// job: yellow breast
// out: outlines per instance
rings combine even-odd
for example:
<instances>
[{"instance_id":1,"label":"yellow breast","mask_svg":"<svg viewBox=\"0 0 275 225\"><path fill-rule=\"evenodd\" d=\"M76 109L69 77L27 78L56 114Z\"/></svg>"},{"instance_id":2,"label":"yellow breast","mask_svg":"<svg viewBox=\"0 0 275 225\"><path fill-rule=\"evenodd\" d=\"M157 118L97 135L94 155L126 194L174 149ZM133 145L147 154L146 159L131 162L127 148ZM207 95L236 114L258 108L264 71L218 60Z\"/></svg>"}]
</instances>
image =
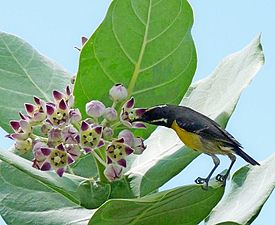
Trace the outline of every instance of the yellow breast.
<instances>
[{"instance_id":1,"label":"yellow breast","mask_svg":"<svg viewBox=\"0 0 275 225\"><path fill-rule=\"evenodd\" d=\"M171 127L177 134L181 140L186 146L195 150L201 151L203 147L203 146L200 139L199 135L189 132L180 127L179 126L176 122L177 121L174 121Z\"/></svg>"}]
</instances>

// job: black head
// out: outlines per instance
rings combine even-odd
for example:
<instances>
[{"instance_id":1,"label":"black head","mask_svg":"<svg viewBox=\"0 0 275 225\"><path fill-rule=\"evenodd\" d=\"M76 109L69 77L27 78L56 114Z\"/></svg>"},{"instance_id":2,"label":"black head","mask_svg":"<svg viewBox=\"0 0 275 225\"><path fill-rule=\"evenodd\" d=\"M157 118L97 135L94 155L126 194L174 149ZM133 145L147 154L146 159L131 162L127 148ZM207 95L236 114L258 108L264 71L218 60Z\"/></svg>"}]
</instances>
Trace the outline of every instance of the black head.
<instances>
[{"instance_id":1,"label":"black head","mask_svg":"<svg viewBox=\"0 0 275 225\"><path fill-rule=\"evenodd\" d=\"M174 119L175 119L175 111L173 106L169 105L160 105L158 106L152 107L147 109L142 115L142 116L137 119L136 120L145 122L151 124L169 127L171 127L172 124Z\"/></svg>"}]
</instances>

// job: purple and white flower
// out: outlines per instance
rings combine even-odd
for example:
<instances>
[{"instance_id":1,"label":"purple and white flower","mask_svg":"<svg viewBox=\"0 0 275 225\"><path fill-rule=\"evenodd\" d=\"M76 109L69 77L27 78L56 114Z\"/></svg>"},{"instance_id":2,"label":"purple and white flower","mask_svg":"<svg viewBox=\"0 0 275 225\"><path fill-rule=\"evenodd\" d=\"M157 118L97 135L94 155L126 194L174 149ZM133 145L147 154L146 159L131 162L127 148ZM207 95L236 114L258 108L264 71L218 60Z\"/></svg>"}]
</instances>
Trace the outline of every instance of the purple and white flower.
<instances>
[{"instance_id":1,"label":"purple and white flower","mask_svg":"<svg viewBox=\"0 0 275 225\"><path fill-rule=\"evenodd\" d=\"M54 148L41 147L40 150L43 155L44 155L45 159L41 165L41 166L39 169L43 171L55 170L57 174L61 177L64 173L69 165L73 163L75 161L74 160L71 155L66 152L65 147L61 144Z\"/></svg>"},{"instance_id":2,"label":"purple and white flower","mask_svg":"<svg viewBox=\"0 0 275 225\"><path fill-rule=\"evenodd\" d=\"M126 167L126 162L125 157L129 155L135 151L131 148L131 147L124 143L124 139L122 137L121 139L115 140L109 145L108 146L106 150L107 159L107 163L109 164L116 163L121 166Z\"/></svg>"},{"instance_id":3,"label":"purple and white flower","mask_svg":"<svg viewBox=\"0 0 275 225\"><path fill-rule=\"evenodd\" d=\"M124 129L126 130L122 130L118 135L118 138L123 138L126 144L133 148L134 150L133 154L142 154L146 147L144 143L144 139L140 137L135 137L133 133L131 131Z\"/></svg>"},{"instance_id":4,"label":"purple and white flower","mask_svg":"<svg viewBox=\"0 0 275 225\"><path fill-rule=\"evenodd\" d=\"M133 97L131 99L126 102L123 106L121 111L120 118L121 123L130 128L132 127L135 128L146 128L146 126L141 122L134 122L134 120L142 115L146 110L147 109L141 108L134 108L135 101Z\"/></svg>"},{"instance_id":5,"label":"purple and white flower","mask_svg":"<svg viewBox=\"0 0 275 225\"><path fill-rule=\"evenodd\" d=\"M119 179L122 175L123 168L121 166L114 164L108 164L104 171L104 174L107 179L111 182L112 182Z\"/></svg>"},{"instance_id":6,"label":"purple and white flower","mask_svg":"<svg viewBox=\"0 0 275 225\"><path fill-rule=\"evenodd\" d=\"M91 124L86 123L88 122L82 121L81 127L80 130L80 144L86 152L91 152L93 149L102 147L104 145L104 141L101 139L102 135L102 130L104 129L100 126L98 126Z\"/></svg>"},{"instance_id":7,"label":"purple and white flower","mask_svg":"<svg viewBox=\"0 0 275 225\"><path fill-rule=\"evenodd\" d=\"M64 99L60 99L62 100L56 105L48 103L46 105L46 111L48 120L47 121L52 125L55 127L62 127L68 124L69 122L69 108L67 105L67 104Z\"/></svg>"},{"instance_id":8,"label":"purple and white flower","mask_svg":"<svg viewBox=\"0 0 275 225\"><path fill-rule=\"evenodd\" d=\"M32 132L32 127L28 121L22 119L18 121L14 120L10 121L10 124L15 133L8 135L8 137L14 140L25 140L30 137L30 136Z\"/></svg>"}]
</instances>

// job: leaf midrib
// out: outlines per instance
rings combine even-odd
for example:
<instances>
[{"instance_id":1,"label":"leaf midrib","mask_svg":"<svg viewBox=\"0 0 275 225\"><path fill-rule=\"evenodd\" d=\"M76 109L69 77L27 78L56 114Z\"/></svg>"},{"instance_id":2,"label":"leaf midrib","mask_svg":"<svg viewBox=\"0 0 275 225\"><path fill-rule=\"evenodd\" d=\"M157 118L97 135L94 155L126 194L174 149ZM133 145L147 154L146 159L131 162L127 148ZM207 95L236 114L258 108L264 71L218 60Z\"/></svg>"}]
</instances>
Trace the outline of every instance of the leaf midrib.
<instances>
[{"instance_id":1,"label":"leaf midrib","mask_svg":"<svg viewBox=\"0 0 275 225\"><path fill-rule=\"evenodd\" d=\"M151 14L152 4L152 0L150 0L149 3L148 11L147 16L147 20L145 28L144 36L140 52L138 60L135 66L135 68L131 79L128 86L128 96L131 96L137 80L140 70L141 64L145 50L147 42L148 36L149 26Z\"/></svg>"}]
</instances>

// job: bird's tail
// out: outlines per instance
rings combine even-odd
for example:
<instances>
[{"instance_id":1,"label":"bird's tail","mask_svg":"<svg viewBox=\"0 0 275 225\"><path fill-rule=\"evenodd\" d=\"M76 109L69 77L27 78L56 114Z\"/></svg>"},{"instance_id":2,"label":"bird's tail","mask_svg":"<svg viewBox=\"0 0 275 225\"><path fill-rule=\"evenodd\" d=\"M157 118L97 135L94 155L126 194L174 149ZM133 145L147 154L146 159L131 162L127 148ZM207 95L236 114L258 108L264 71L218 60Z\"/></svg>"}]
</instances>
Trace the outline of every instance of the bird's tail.
<instances>
[{"instance_id":1,"label":"bird's tail","mask_svg":"<svg viewBox=\"0 0 275 225\"><path fill-rule=\"evenodd\" d=\"M239 148L236 149L236 154L243 158L244 160L252 165L260 165L260 164L246 153L241 149Z\"/></svg>"}]
</instances>

